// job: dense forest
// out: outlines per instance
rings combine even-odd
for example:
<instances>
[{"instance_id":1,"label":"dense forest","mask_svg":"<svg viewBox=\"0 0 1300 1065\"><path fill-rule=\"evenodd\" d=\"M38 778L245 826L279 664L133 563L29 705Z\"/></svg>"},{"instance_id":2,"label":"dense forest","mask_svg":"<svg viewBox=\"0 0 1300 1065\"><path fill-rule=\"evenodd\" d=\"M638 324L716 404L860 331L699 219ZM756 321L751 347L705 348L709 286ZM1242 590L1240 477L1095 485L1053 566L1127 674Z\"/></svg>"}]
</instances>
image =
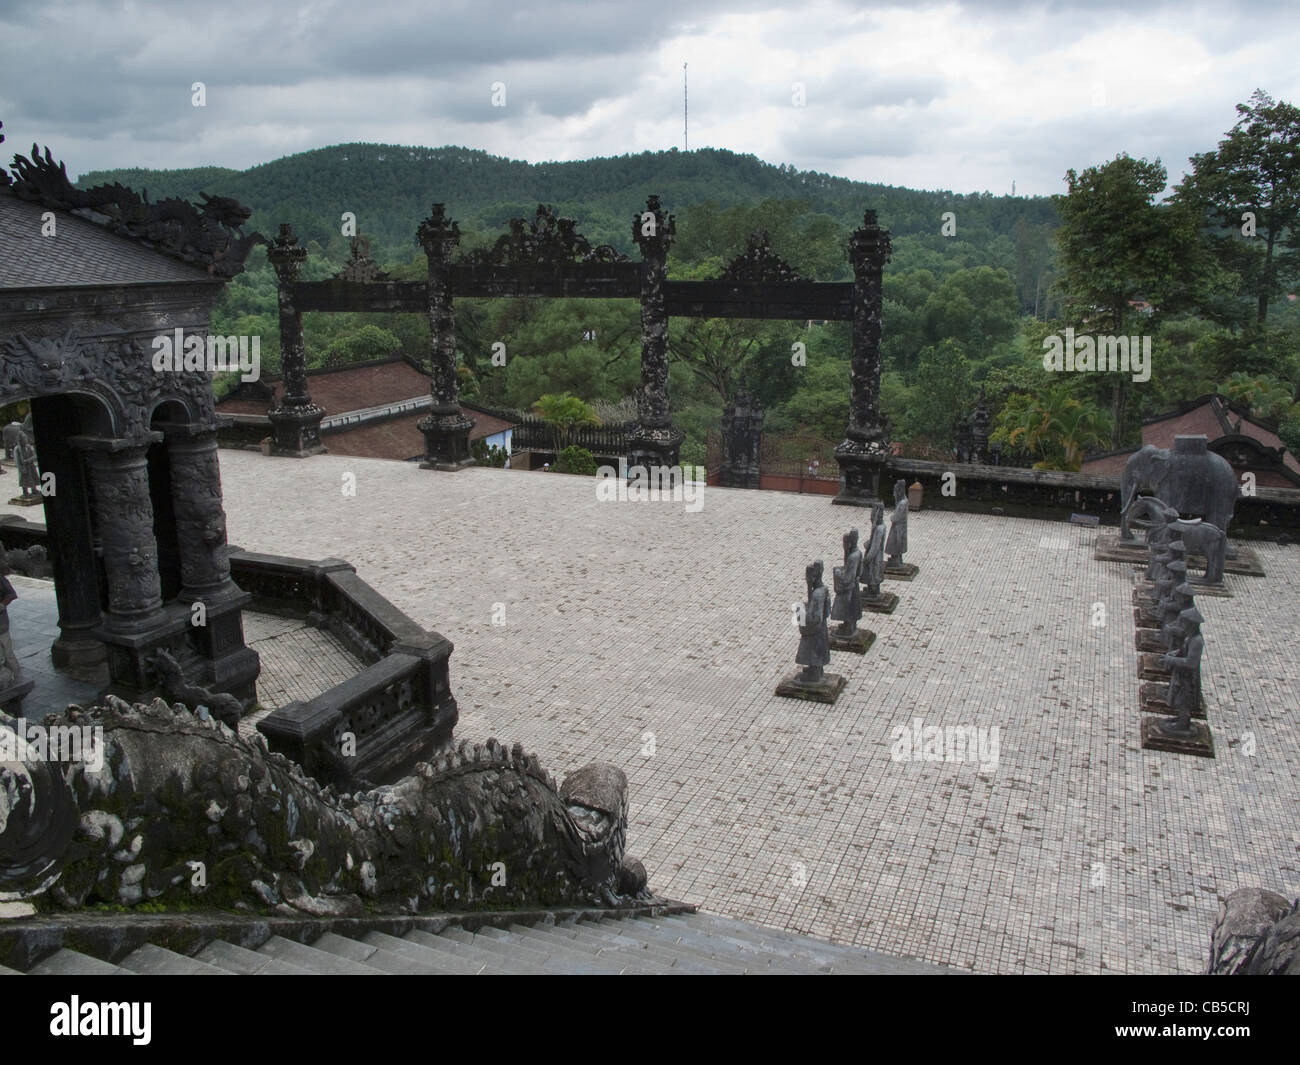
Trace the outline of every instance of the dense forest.
<instances>
[{"instance_id":1,"label":"dense forest","mask_svg":"<svg viewBox=\"0 0 1300 1065\"><path fill-rule=\"evenodd\" d=\"M397 278L422 278L426 267L413 232L433 201L444 202L462 227L462 251L489 245L513 217L531 218L539 201L576 220L579 233L632 255L631 220L649 193L658 193L678 221L669 277L714 277L758 229L802 275L819 280L848 280L847 238L869 206L893 235L893 253L885 275L882 404L907 452L928 458L951 455L958 419L969 416L983 389L1000 441L1022 461L1075 469L1085 453L1137 443L1141 419L1209 390L1228 393L1277 426L1293 449L1300 441L1300 309L1295 300L1300 203L1300 111L1256 92L1218 146L1194 157L1188 178L1171 190L1162 163L1123 155L1104 165L1062 175L1067 192L1048 198L922 192L811 173L716 149L651 153L565 163L527 164L467 149L351 144L296 155L246 170L103 171L82 176L81 186L115 181L148 191L151 199L221 193L253 207L251 226L268 235L287 220L311 253L302 276L309 281L334 276L349 257L341 216L351 211L381 265ZM769 435L787 435L807 452L830 451L846 425L849 384L848 325L674 319L670 335L674 416L688 435L682 461L701 462L726 398L742 381L764 402ZM570 392L607 419L628 417L639 372L639 310L632 301L460 300L456 308L463 393L497 405L531 410L544 396ZM398 353L427 358L427 322L415 315L310 314L304 319L310 365L339 365ZM1150 381L1119 374L1053 374L1043 369L1044 337L1074 330L1153 339ZM260 248L221 299L213 320L217 332L261 334L265 373L279 367L275 279ZM794 342L806 345L806 362L791 357Z\"/></svg>"}]
</instances>

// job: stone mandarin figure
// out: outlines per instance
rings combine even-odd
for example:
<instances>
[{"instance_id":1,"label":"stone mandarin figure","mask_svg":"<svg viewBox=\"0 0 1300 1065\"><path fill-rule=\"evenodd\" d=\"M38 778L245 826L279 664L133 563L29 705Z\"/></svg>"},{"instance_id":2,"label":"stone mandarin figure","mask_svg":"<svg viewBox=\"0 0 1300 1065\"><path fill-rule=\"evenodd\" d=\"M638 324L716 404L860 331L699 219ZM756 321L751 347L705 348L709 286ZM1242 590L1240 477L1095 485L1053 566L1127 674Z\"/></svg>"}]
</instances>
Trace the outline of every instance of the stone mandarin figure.
<instances>
[{"instance_id":1,"label":"stone mandarin figure","mask_svg":"<svg viewBox=\"0 0 1300 1065\"><path fill-rule=\"evenodd\" d=\"M820 559L806 568L807 599L804 610L803 623L799 627L801 636L797 650L796 663L804 667L799 676L800 681L807 684L814 684L822 680L824 667L830 663L830 654L828 624L831 604L829 594L823 583L824 563Z\"/></svg>"},{"instance_id":2,"label":"stone mandarin figure","mask_svg":"<svg viewBox=\"0 0 1300 1065\"><path fill-rule=\"evenodd\" d=\"M903 556L908 547L907 538L909 506L906 491L906 483L902 478L894 483L894 509L885 549L888 558L887 565L900 570L903 566Z\"/></svg>"},{"instance_id":3,"label":"stone mandarin figure","mask_svg":"<svg viewBox=\"0 0 1300 1065\"><path fill-rule=\"evenodd\" d=\"M864 558L862 581L867 587L868 597L879 598L884 577L885 559L884 553L886 536L883 523L884 509L883 503L873 504L871 515L871 532Z\"/></svg>"},{"instance_id":4,"label":"stone mandarin figure","mask_svg":"<svg viewBox=\"0 0 1300 1065\"><path fill-rule=\"evenodd\" d=\"M1191 717L1199 707L1201 696L1201 682L1200 665L1204 647L1199 625L1205 620L1198 610L1193 606L1180 614L1182 638L1181 648L1163 656L1163 662L1172 670L1168 691L1168 706L1176 712L1176 716L1157 723L1156 728L1167 735L1183 737L1195 735Z\"/></svg>"},{"instance_id":5,"label":"stone mandarin figure","mask_svg":"<svg viewBox=\"0 0 1300 1065\"><path fill-rule=\"evenodd\" d=\"M16 452L16 459L19 470L20 484L23 499L29 499L39 496L40 475L37 463L37 453L31 438L25 430L20 436Z\"/></svg>"},{"instance_id":6,"label":"stone mandarin figure","mask_svg":"<svg viewBox=\"0 0 1300 1065\"><path fill-rule=\"evenodd\" d=\"M859 581L863 555L858 545L859 535L858 529L852 529L843 536L844 566L834 568L834 582L836 595L830 618L841 623L836 634L847 638L853 635L862 614L862 607Z\"/></svg>"}]
</instances>

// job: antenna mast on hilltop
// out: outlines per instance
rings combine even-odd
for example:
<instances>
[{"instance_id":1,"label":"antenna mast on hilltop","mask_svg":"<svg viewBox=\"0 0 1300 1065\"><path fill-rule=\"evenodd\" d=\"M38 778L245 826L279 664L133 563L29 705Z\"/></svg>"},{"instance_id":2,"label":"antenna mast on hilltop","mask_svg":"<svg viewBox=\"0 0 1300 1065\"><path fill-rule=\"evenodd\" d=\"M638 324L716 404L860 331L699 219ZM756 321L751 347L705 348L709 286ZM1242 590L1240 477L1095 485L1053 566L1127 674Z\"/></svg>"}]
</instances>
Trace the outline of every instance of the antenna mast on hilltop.
<instances>
[{"instance_id":1,"label":"antenna mast on hilltop","mask_svg":"<svg viewBox=\"0 0 1300 1065\"><path fill-rule=\"evenodd\" d=\"M688 128L688 107L687 84L687 63L683 62L683 91L684 113L684 151L689 151Z\"/></svg>"}]
</instances>

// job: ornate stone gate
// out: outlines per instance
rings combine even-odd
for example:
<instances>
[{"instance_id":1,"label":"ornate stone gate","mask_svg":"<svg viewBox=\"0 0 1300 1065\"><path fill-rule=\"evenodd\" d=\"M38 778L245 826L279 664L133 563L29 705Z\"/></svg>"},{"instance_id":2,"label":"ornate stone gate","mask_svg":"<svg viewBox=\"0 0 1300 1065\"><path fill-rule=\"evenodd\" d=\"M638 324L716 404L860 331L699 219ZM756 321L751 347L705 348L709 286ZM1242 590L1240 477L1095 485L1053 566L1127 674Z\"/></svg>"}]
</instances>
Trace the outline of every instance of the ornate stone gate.
<instances>
[{"instance_id":1,"label":"ornate stone gate","mask_svg":"<svg viewBox=\"0 0 1300 1065\"><path fill-rule=\"evenodd\" d=\"M451 259L460 238L459 227L437 203L416 234L429 260L426 282L394 282L377 270L361 238L354 238L352 260L335 279L305 283L296 279L305 255L288 225L283 225L269 252L279 277L285 395L282 406L270 412L275 428L274 454L304 456L318 452L321 411L308 396L301 318L304 311L352 311L428 313L431 335L433 412L419 426L425 437L425 469L456 470L469 464L468 434L473 423L460 413L455 360L454 297L549 297L638 299L642 324L641 384L637 391L637 417L629 442L629 465L677 465L683 433L673 425L669 398L668 321L670 316L852 321L852 397L846 437L836 452L843 475L837 503L868 506L878 498L880 471L889 454L888 429L879 407L882 270L889 255L889 238L870 210L848 246L856 280L850 284L805 281L772 250L765 234L757 234L715 281L669 281L665 261L675 234L675 219L663 210L658 196L649 196L644 210L632 217L632 236L642 256L636 263L607 245L593 246L575 230L575 223L540 205L533 220L515 219L492 247Z\"/></svg>"}]
</instances>

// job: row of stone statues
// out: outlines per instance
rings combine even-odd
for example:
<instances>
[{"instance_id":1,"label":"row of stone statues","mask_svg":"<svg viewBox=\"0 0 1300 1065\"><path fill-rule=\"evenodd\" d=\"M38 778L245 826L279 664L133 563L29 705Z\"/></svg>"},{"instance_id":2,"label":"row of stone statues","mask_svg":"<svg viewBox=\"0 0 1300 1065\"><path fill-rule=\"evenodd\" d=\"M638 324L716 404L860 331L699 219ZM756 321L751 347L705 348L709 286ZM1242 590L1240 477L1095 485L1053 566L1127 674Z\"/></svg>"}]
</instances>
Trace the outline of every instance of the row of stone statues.
<instances>
[{"instance_id":1,"label":"row of stone statues","mask_svg":"<svg viewBox=\"0 0 1300 1065\"><path fill-rule=\"evenodd\" d=\"M1204 649L1201 627L1205 620L1195 602L1196 587L1188 580L1187 564L1188 544L1182 539L1177 510L1159 505L1151 511L1158 516L1149 529L1149 563L1146 573L1149 583L1135 590L1134 597L1138 649L1142 653L1140 675L1149 681L1142 685L1143 707L1157 714L1144 720L1142 734L1144 747L1213 757L1213 744L1207 724L1193 719L1205 717L1201 689L1201 661Z\"/></svg>"},{"instance_id":2,"label":"row of stone statues","mask_svg":"<svg viewBox=\"0 0 1300 1065\"><path fill-rule=\"evenodd\" d=\"M806 567L806 600L799 612L799 640L795 662L804 669L782 680L776 694L833 703L845 682L843 677L825 672L832 649L864 654L875 640L875 633L858 627L864 611L893 613L899 596L881 591L886 576L909 580L920 570L902 560L907 548L908 503L905 482L899 479L894 486L895 507L890 528L885 530L883 502L874 504L871 514L872 524L865 550L861 547L859 530L851 528L843 537L843 565L834 567L832 577L834 600L824 582L824 562L819 560ZM832 620L840 623L832 632L828 625Z\"/></svg>"}]
</instances>

